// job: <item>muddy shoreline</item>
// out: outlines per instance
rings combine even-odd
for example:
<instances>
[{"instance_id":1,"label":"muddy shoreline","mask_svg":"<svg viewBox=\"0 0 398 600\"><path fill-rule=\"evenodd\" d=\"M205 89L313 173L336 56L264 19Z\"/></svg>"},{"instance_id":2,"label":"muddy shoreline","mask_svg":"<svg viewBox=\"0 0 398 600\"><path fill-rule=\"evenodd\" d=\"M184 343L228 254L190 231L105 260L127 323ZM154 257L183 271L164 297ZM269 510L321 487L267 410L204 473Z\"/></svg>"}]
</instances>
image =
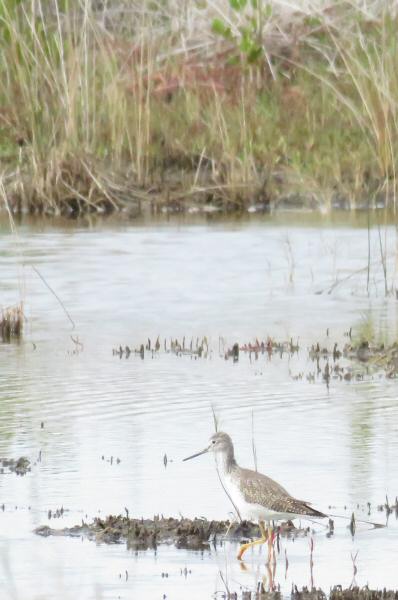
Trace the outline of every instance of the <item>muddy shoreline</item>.
<instances>
[{"instance_id":1,"label":"muddy shoreline","mask_svg":"<svg viewBox=\"0 0 398 600\"><path fill-rule=\"evenodd\" d=\"M95 204L91 204L83 198L89 195L89 189L65 199L58 206L48 205L43 202L36 202L26 207L19 197L10 196L10 211L17 217L25 214L51 217L55 218L61 216L72 219L89 215L107 215L118 214L127 220L160 215L216 215L275 214L294 211L304 213L312 212L319 213L325 212L323 194L303 193L293 188L287 192L274 194L266 194L261 186L254 182L241 185L241 190L238 194L236 189L220 183L206 183L199 187L181 187L165 186L164 190L152 185L145 190L131 182L123 192L114 195L111 189L99 194ZM353 207L351 197L336 192L333 196L327 209L331 213L337 213L387 210L393 207L392 200L382 197L376 202L371 201L357 202ZM182 176L183 181L193 174L189 173ZM78 177L74 187L78 190ZM5 216L7 212L1 209Z\"/></svg>"}]
</instances>

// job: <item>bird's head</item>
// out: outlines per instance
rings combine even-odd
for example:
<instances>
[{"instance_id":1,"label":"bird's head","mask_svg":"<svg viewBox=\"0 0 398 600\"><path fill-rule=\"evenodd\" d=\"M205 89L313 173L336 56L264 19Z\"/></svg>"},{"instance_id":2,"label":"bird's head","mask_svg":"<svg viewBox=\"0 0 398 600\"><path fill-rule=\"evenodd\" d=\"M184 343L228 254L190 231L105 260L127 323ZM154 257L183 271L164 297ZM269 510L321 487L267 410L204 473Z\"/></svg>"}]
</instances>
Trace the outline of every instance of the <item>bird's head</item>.
<instances>
[{"instance_id":1,"label":"bird's head","mask_svg":"<svg viewBox=\"0 0 398 600\"><path fill-rule=\"evenodd\" d=\"M182 460L186 461L206 453L208 452L219 453L226 453L230 452L233 447L232 441L230 437L227 433L221 432L217 432L210 437L209 441L209 445L204 449Z\"/></svg>"}]
</instances>

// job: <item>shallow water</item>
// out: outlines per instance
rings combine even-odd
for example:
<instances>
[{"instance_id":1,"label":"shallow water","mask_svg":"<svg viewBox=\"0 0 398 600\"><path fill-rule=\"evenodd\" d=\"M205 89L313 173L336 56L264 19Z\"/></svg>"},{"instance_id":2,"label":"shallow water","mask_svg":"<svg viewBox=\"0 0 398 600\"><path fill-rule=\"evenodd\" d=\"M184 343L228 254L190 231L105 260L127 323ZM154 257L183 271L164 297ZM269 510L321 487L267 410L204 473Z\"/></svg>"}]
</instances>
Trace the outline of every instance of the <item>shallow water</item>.
<instances>
[{"instance_id":1,"label":"shallow water","mask_svg":"<svg viewBox=\"0 0 398 600\"><path fill-rule=\"evenodd\" d=\"M175 515L226 518L231 508L219 485L212 460L207 455L185 464L180 459L204 447L213 429L212 405L223 429L233 436L239 463L252 467L252 420L259 469L278 480L293 494L310 500L318 509L344 515L385 523L385 515L374 507L398 495L398 383L377 375L361 381L331 381L329 390L320 377L313 383L293 377L316 370L305 348L318 341L332 349L335 340L341 348L348 339L344 333L373 330L381 339L394 340L397 334L397 299L385 298L377 229L372 229L370 240L371 264L369 296L366 292L368 244L366 221L318 219L287 214L275 221L267 217L245 221L166 221L143 223L20 224L17 237L8 233L8 223L0 223L1 306L12 304L23 294L27 319L23 343L0 346L0 456L41 458L26 477L0 473L0 548L0 579L3 597L20 599L61 598L207 598L225 589L220 572L232 591L246 585L251 590L266 573L262 552L247 553L247 572L235 561L236 543L227 543L203 554L166 547L134 554L122 546L96 546L93 542L60 538L40 539L32 533L34 527L48 522L48 509L66 508L65 517L48 523L59 528L99 514L124 512L126 506L132 516ZM333 584L350 585L353 573L352 557L358 550L356 583L398 588L398 576L391 567L398 558L398 526L392 514L387 528L374 530L361 523L353 540L344 519L335 519L335 536L328 538L322 524L315 524L313 582L326 590ZM119 359L111 351L120 344L135 347L157 337L207 337L212 351L207 358L196 359L163 353ZM293 584L311 585L309 539L283 540L275 580L288 595ZM269 336L282 340L299 340L299 355L241 357L237 364L219 357L220 335L227 346ZM387 228L388 284L393 282L395 233ZM29 265L34 265L63 302L75 324L74 329L55 297ZM372 513L368 518L366 503L371 501ZM285 550L289 564L285 574ZM341 283L326 293L338 279Z\"/></svg>"}]
</instances>

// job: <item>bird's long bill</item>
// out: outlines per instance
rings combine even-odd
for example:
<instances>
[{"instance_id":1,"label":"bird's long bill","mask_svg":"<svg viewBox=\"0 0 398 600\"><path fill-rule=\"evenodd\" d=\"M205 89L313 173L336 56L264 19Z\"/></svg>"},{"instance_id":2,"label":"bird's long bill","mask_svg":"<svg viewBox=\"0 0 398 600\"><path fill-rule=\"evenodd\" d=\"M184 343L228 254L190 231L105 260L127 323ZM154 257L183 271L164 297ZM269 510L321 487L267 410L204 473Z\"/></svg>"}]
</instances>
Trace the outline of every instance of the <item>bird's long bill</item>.
<instances>
[{"instance_id":1,"label":"bird's long bill","mask_svg":"<svg viewBox=\"0 0 398 600\"><path fill-rule=\"evenodd\" d=\"M207 447L207 448L184 459L182 460L185 461L192 459L208 452L209 451L209 447Z\"/></svg>"}]
</instances>

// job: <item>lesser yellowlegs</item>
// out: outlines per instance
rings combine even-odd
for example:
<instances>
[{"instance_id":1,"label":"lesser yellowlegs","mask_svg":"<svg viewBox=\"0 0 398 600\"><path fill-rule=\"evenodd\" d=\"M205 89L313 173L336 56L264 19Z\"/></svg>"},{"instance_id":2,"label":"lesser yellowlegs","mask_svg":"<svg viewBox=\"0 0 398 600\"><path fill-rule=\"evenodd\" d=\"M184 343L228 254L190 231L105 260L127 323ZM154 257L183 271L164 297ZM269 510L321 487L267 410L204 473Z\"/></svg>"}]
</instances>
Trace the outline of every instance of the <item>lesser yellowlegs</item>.
<instances>
[{"instance_id":1,"label":"lesser yellowlegs","mask_svg":"<svg viewBox=\"0 0 398 600\"><path fill-rule=\"evenodd\" d=\"M235 460L233 443L229 435L223 432L218 432L210 437L210 444L203 450L184 459L186 461L209 452L215 453L219 467L219 472L226 490L232 501L242 517L251 520L258 520L261 533L260 539L244 544L240 548L237 558L240 560L247 549L253 546L265 543L268 539L268 557L270 561L273 549L271 522L286 519L291 519L299 517L311 517L322 518L328 516L311 507L308 502L294 498L280 485L269 477L252 470L241 468ZM267 530L264 528L267 523Z\"/></svg>"}]
</instances>

